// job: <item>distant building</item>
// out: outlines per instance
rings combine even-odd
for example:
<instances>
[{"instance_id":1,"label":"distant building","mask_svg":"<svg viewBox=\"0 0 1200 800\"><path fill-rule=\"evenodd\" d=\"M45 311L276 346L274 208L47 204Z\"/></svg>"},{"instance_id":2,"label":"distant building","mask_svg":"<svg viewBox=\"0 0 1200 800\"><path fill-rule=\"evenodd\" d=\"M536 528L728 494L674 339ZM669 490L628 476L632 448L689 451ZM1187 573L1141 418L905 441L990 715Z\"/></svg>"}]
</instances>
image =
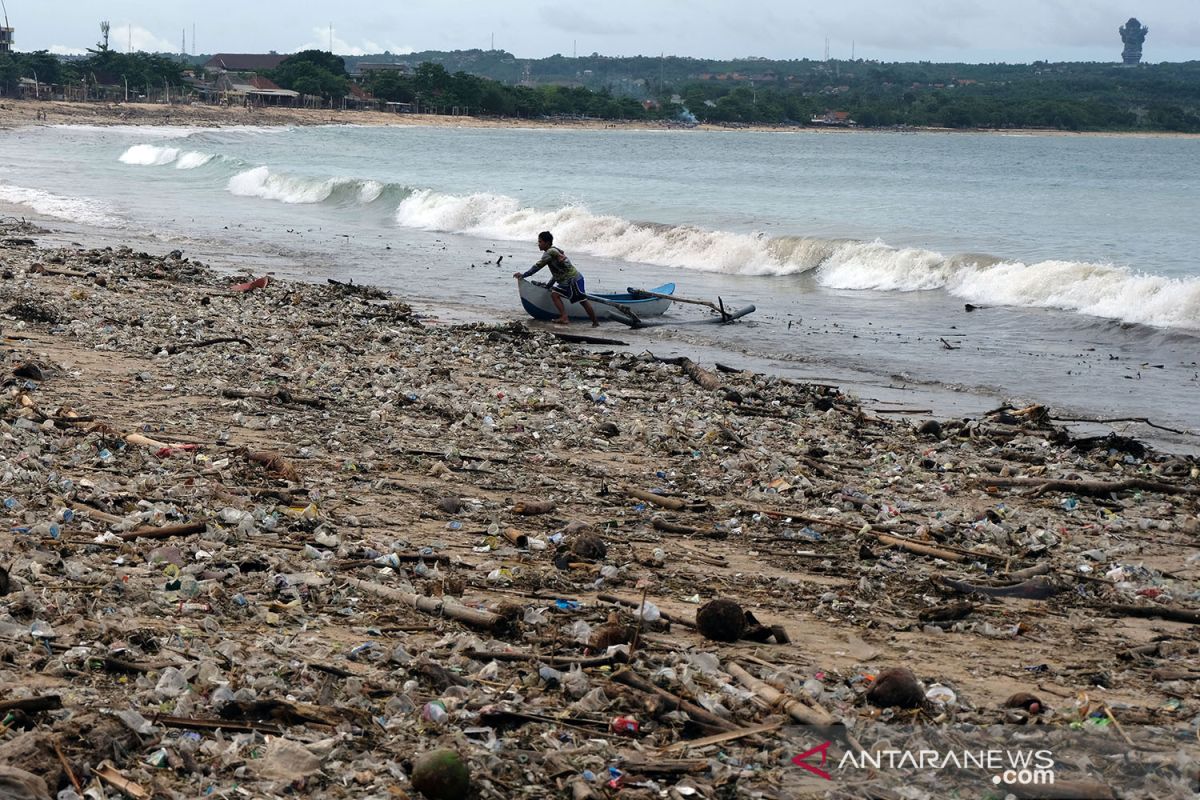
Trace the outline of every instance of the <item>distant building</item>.
<instances>
[{"instance_id":1,"label":"distant building","mask_svg":"<svg viewBox=\"0 0 1200 800\"><path fill-rule=\"evenodd\" d=\"M813 124L830 126L851 127L858 125L850 116L849 112L836 110L827 110L824 115L811 117L810 123Z\"/></svg>"},{"instance_id":2,"label":"distant building","mask_svg":"<svg viewBox=\"0 0 1200 800\"><path fill-rule=\"evenodd\" d=\"M13 51L14 35L14 29L11 27L0 27L0 54L8 54Z\"/></svg>"},{"instance_id":3,"label":"distant building","mask_svg":"<svg viewBox=\"0 0 1200 800\"><path fill-rule=\"evenodd\" d=\"M268 54L233 54L221 53L213 56L203 65L206 70L210 70L226 72L262 72L272 70L278 67L288 56L274 53Z\"/></svg>"},{"instance_id":4,"label":"distant building","mask_svg":"<svg viewBox=\"0 0 1200 800\"><path fill-rule=\"evenodd\" d=\"M1142 47L1149 29L1141 24L1136 18L1130 18L1125 25L1118 29L1124 45L1121 58L1126 65L1133 65L1140 63L1142 56Z\"/></svg>"},{"instance_id":5,"label":"distant building","mask_svg":"<svg viewBox=\"0 0 1200 800\"><path fill-rule=\"evenodd\" d=\"M412 68L409 64L400 62L358 62L352 69L350 73L352 77L365 77L372 73L387 72L391 72L406 75L412 72Z\"/></svg>"},{"instance_id":6,"label":"distant building","mask_svg":"<svg viewBox=\"0 0 1200 800\"><path fill-rule=\"evenodd\" d=\"M212 83L212 89L225 103L235 105L278 106L294 106L300 98L299 92L283 89L265 77L235 73L223 73Z\"/></svg>"}]
</instances>

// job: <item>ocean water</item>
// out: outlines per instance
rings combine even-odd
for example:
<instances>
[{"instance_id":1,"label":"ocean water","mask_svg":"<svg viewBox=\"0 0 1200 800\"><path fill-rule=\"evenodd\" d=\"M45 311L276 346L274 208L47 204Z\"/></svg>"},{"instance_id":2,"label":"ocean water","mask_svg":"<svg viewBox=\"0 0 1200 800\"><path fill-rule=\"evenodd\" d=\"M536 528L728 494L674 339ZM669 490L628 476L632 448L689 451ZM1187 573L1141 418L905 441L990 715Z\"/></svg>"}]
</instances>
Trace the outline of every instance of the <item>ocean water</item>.
<instances>
[{"instance_id":1,"label":"ocean water","mask_svg":"<svg viewBox=\"0 0 1200 800\"><path fill-rule=\"evenodd\" d=\"M200 258L313 280L352 278L384 286L446 318L522 318L511 273L537 260L536 233L550 228L596 292L675 281L680 295L757 306L758 312L735 326L695 325L701 312L677 305L672 315L681 325L631 332L611 323L601 332L662 355L678 353L796 377L840 383L884 408L929 409L938 414L974 413L1004 402L1046 402L1063 418L1145 417L1178 433L1123 422L1118 429L1187 451L1200 446L1200 138L849 132L746 132L324 126L295 128L108 128L73 126L0 131L0 202L69 233L189 251Z\"/></svg>"}]
</instances>

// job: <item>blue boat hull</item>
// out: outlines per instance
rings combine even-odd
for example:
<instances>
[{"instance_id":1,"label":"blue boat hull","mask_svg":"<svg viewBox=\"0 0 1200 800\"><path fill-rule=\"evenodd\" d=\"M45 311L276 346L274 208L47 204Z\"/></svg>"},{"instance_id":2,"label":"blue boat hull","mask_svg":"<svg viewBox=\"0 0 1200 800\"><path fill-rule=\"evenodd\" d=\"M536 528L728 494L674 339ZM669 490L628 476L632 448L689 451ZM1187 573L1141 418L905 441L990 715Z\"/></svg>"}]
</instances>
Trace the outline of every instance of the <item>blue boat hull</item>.
<instances>
[{"instance_id":1,"label":"blue boat hull","mask_svg":"<svg viewBox=\"0 0 1200 800\"><path fill-rule=\"evenodd\" d=\"M518 283L521 302L527 313L535 319L547 321L556 319L558 315L548 290L542 284L520 279ZM594 299L622 305L633 311L641 319L663 315L671 305L671 300L659 298L635 298L627 293L612 294L588 294ZM618 308L594 301L592 305L598 319L613 319L628 321ZM581 304L568 302L563 298L568 319L587 320L588 316ZM668 283L650 290L657 294L674 294L676 284Z\"/></svg>"}]
</instances>

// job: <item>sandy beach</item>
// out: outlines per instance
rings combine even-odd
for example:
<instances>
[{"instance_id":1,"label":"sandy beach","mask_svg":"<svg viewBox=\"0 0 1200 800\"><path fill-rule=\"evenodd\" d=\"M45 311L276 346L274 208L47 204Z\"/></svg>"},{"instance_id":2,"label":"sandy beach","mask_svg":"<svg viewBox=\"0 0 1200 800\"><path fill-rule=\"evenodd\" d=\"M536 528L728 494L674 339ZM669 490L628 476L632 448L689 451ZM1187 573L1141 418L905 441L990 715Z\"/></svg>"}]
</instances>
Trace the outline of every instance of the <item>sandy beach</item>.
<instances>
[{"instance_id":1,"label":"sandy beach","mask_svg":"<svg viewBox=\"0 0 1200 800\"><path fill-rule=\"evenodd\" d=\"M655 120L535 119L386 113L377 111L281 108L249 108L188 104L92 103L14 100L5 97L0 104L0 129L37 125L168 125L210 127L241 125L402 125L435 127L542 128L586 129L739 131L780 132L836 135L872 132L876 129L817 126L739 124L692 124ZM1041 129L996 130L909 127L897 132L950 134L981 133L1009 136L1111 136L1133 138L1169 137L1174 138L1200 138L1200 134L1174 133L1080 132Z\"/></svg>"},{"instance_id":2,"label":"sandy beach","mask_svg":"<svg viewBox=\"0 0 1200 800\"><path fill-rule=\"evenodd\" d=\"M652 121L558 120L534 120L515 118L491 118L422 114L403 114L372 111L228 106L178 104L169 106L158 104L132 103L120 104L14 100L6 98L0 103L0 129L41 124L153 125L175 125L209 127L237 125L315 125L338 124L371 125L410 125L452 127L529 127L533 126L572 127L592 129L617 128L679 128L679 124ZM719 126L696 126L696 128L719 130Z\"/></svg>"},{"instance_id":3,"label":"sandy beach","mask_svg":"<svg viewBox=\"0 0 1200 800\"><path fill-rule=\"evenodd\" d=\"M1071 797L1186 797L1197 788L1196 623L1200 618L1200 470L1195 459L1156 453L1122 437L1074 441L1036 406L948 422L868 411L836 388L625 351L619 344L577 345L536 324L449 325L367 286L305 284L211 271L203 254L55 245L47 230L10 217L0 220L0 312L7 376L0 414L5 515L0 610L5 720L0 759L35 799L94 781L134 796L434 797L411 784L418 756L437 747L454 749L471 769L471 797L856 797L943 796L938 773L836 770L831 783L790 759L826 741L847 752L905 728L910 747L952 730L1006 742L1016 730L1056 737L1056 780ZM305 113L203 109L173 109L170 124L290 124ZM95 122L162 124L162 107L124 108L125 118L96 106ZM49 123L90 121L78 107L43 103ZM887 693L890 667L910 669L918 685ZM1 124L21 124L31 105L6 103ZM741 606L709 627L717 597ZM597 335L620 341L620 326L606 324Z\"/></svg>"}]
</instances>

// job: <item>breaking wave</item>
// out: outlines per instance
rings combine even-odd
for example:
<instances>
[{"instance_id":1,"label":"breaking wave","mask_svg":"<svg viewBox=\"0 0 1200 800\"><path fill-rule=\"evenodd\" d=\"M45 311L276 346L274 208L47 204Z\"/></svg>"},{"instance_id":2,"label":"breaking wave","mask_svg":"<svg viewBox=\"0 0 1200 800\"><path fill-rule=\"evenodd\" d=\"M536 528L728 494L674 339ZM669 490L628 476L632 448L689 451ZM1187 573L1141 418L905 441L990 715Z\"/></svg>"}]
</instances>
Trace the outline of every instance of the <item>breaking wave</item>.
<instances>
[{"instance_id":1,"label":"breaking wave","mask_svg":"<svg viewBox=\"0 0 1200 800\"><path fill-rule=\"evenodd\" d=\"M128 165L139 166L163 166L174 163L176 168L185 170L198 168L210 162L215 156L211 154L195 151L184 151L180 148L147 144L132 145L119 157L119 161Z\"/></svg>"},{"instance_id":2,"label":"breaking wave","mask_svg":"<svg viewBox=\"0 0 1200 800\"><path fill-rule=\"evenodd\" d=\"M292 204L304 204L319 203L329 200L344 202L372 203L384 193L387 185L377 181L344 177L320 179L271 172L268 167L260 166L240 172L229 179L227 186L229 192L237 196L254 197Z\"/></svg>"},{"instance_id":3,"label":"breaking wave","mask_svg":"<svg viewBox=\"0 0 1200 800\"><path fill-rule=\"evenodd\" d=\"M9 184L0 184L0 201L23 205L44 216L103 227L119 227L125 224L106 204L88 198L61 196L41 190L22 187Z\"/></svg>"},{"instance_id":4,"label":"breaking wave","mask_svg":"<svg viewBox=\"0 0 1200 800\"><path fill-rule=\"evenodd\" d=\"M1075 261L1045 261L1027 264L981 254L946 254L918 248L896 248L885 243L715 231L687 225L673 226L630 221L613 215L597 215L576 204L543 211L523 206L513 197L482 193L463 196L420 190L400 201L395 216L398 225L511 240L532 240L540 230L550 229L568 248L601 257L730 274L774 276L810 274L817 284L833 289L902 292L939 290L976 304L1055 308L1125 322L1172 328L1200 329L1200 279L1148 275L1122 266Z\"/></svg>"}]
</instances>

